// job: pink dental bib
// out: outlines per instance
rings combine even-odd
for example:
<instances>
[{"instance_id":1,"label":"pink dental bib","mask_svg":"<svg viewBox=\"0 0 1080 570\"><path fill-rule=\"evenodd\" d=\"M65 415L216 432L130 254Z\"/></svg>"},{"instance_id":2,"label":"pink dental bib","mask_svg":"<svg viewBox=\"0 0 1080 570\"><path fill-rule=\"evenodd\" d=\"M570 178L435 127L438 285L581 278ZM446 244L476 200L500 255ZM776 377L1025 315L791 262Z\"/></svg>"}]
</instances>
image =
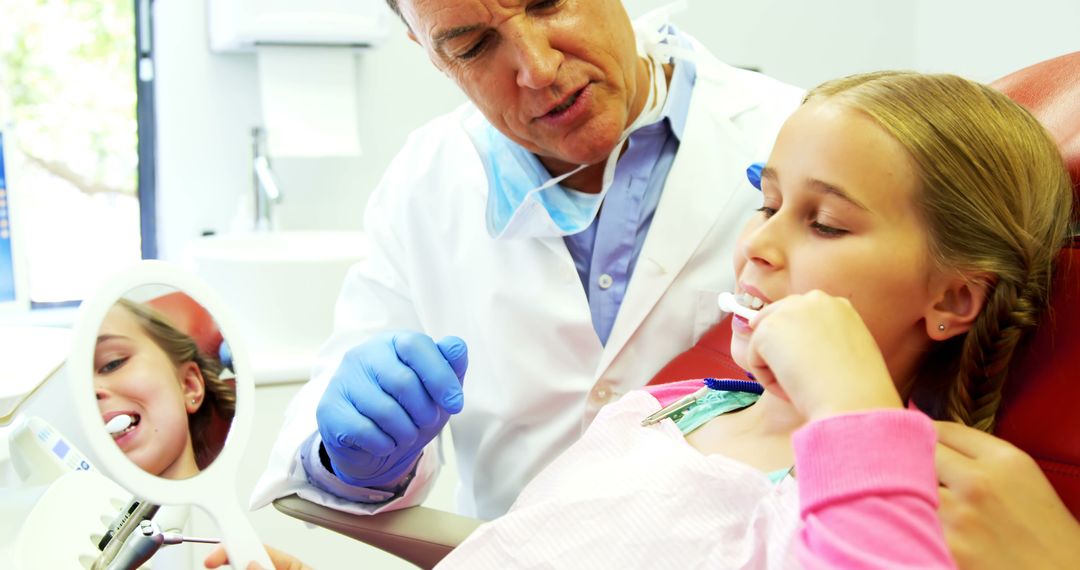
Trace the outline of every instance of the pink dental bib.
<instances>
[{"instance_id":1,"label":"pink dental bib","mask_svg":"<svg viewBox=\"0 0 1080 570\"><path fill-rule=\"evenodd\" d=\"M799 522L797 484L790 476L774 486L759 470L721 455L703 455L687 443L682 433L669 419L647 428L640 425L642 418L658 409L655 397L638 390L603 408L583 437L530 482L506 515L480 527L441 563L438 568L498 569L563 568L572 569L605 568L797 568L792 545Z\"/></svg>"}]
</instances>

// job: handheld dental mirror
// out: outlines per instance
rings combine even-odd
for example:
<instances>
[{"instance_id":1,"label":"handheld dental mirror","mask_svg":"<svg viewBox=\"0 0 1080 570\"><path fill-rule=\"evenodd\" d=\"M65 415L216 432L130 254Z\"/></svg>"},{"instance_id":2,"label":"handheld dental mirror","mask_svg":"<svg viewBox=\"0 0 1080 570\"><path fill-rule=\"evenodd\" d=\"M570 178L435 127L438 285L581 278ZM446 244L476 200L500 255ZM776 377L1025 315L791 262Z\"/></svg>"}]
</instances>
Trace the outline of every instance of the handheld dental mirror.
<instances>
[{"instance_id":1,"label":"handheld dental mirror","mask_svg":"<svg viewBox=\"0 0 1080 570\"><path fill-rule=\"evenodd\" d=\"M223 543L234 566L244 568L253 560L266 569L273 566L241 505L241 498L237 496L237 476L240 461L250 434L254 415L254 382L248 358L231 313L214 290L193 274L176 266L158 261L143 261L105 282L94 296L82 304L70 352L68 381L78 422L82 425L95 466L104 474L136 496L156 505L196 505L211 516L223 536ZM145 421L124 412L104 423L94 386L95 354L102 325L109 311L122 299L128 300L133 291L142 291L147 288L182 292L211 314L232 351L232 370L235 374L235 413L219 454L209 465L188 478L170 479L152 474L137 465L123 452L113 436L131 427L133 435Z\"/></svg>"}]
</instances>

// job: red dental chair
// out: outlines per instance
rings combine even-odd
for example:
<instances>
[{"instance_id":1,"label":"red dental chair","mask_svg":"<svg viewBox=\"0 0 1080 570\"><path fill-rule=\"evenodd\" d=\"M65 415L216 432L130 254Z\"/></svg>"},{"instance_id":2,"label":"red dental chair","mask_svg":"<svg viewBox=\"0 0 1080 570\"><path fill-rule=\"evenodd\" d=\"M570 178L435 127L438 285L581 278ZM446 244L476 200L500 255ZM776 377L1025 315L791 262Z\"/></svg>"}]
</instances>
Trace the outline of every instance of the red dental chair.
<instances>
[{"instance_id":1,"label":"red dental chair","mask_svg":"<svg viewBox=\"0 0 1080 570\"><path fill-rule=\"evenodd\" d=\"M1080 519L1080 365L1080 327L1070 326L1080 321L1080 240L1076 240L1060 254L1050 313L1013 363L996 434L1016 445L1034 457L1074 515ZM420 506L367 517L349 515L290 496L274 501L276 509L293 517L331 529L384 550L424 568L431 568L479 525L480 521ZM1031 110L1048 128L1061 147L1072 177L1078 205L1080 201L1080 51L1030 66L991 84ZM652 379L652 384L712 376L742 377L744 373L729 357L730 323L725 320L704 335L697 344L675 358Z\"/></svg>"}]
</instances>

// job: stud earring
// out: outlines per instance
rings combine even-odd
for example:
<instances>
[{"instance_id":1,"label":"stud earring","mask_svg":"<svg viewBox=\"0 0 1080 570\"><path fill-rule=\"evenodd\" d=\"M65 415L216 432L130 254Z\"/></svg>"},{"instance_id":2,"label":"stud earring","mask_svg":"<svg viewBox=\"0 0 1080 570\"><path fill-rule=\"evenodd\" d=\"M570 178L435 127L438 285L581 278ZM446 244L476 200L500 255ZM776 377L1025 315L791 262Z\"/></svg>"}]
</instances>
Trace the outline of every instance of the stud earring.
<instances>
[{"instance_id":1,"label":"stud earring","mask_svg":"<svg viewBox=\"0 0 1080 570\"><path fill-rule=\"evenodd\" d=\"M946 330L946 326L942 323L939 323L937 327L940 332L944 332Z\"/></svg>"},{"instance_id":2,"label":"stud earring","mask_svg":"<svg viewBox=\"0 0 1080 570\"><path fill-rule=\"evenodd\" d=\"M192 399L191 402L192 405L196 404L196 399Z\"/></svg>"}]
</instances>

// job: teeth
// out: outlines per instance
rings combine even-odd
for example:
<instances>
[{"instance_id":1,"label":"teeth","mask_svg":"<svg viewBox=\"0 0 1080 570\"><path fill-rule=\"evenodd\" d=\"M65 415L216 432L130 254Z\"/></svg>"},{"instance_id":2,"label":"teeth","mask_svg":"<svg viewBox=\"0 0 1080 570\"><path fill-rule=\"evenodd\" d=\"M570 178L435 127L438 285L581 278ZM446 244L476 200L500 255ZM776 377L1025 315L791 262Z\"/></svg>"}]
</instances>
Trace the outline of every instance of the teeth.
<instances>
[{"instance_id":1,"label":"teeth","mask_svg":"<svg viewBox=\"0 0 1080 570\"><path fill-rule=\"evenodd\" d=\"M575 103L578 96L575 92L565 103L554 108L550 114L557 114L563 112Z\"/></svg>"},{"instance_id":2,"label":"teeth","mask_svg":"<svg viewBox=\"0 0 1080 570\"><path fill-rule=\"evenodd\" d=\"M748 293L742 293L736 297L737 301L743 306L756 310L760 310L765 305L764 301Z\"/></svg>"}]
</instances>

